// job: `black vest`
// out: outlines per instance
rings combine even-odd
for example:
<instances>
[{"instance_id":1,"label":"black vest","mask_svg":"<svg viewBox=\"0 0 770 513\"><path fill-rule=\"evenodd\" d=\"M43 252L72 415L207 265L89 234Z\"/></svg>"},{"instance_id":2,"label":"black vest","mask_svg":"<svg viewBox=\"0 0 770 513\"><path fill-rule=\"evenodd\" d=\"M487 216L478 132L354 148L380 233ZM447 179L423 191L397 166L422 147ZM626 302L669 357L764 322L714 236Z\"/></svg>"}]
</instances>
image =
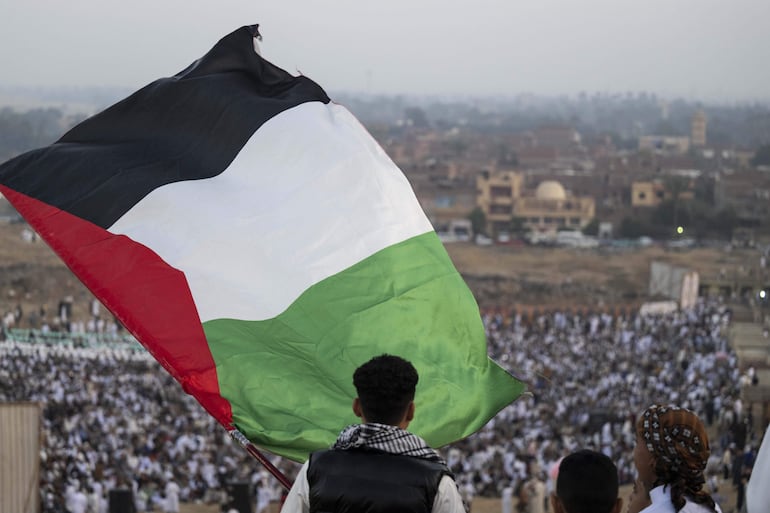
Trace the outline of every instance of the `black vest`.
<instances>
[{"instance_id":1,"label":"black vest","mask_svg":"<svg viewBox=\"0 0 770 513\"><path fill-rule=\"evenodd\" d=\"M368 450L331 450L312 453L307 473L309 488L309 513L430 513L442 475L451 475L445 465L418 458Z\"/></svg>"}]
</instances>

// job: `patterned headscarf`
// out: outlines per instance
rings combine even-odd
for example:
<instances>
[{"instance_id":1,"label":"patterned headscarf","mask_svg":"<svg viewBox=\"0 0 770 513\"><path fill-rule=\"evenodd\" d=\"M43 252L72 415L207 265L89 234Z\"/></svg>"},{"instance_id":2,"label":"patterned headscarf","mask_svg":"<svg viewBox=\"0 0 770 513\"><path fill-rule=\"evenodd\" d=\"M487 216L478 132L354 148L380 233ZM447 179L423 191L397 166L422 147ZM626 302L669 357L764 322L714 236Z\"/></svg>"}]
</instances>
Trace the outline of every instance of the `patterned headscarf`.
<instances>
[{"instance_id":1,"label":"patterned headscarf","mask_svg":"<svg viewBox=\"0 0 770 513\"><path fill-rule=\"evenodd\" d=\"M672 475L682 475L693 484L703 479L702 475L707 463L710 453L709 443L704 425L694 412L686 409L671 405L652 405L645 410L637 423L637 431L642 437L649 452L663 465L658 467L666 470Z\"/></svg>"}]
</instances>

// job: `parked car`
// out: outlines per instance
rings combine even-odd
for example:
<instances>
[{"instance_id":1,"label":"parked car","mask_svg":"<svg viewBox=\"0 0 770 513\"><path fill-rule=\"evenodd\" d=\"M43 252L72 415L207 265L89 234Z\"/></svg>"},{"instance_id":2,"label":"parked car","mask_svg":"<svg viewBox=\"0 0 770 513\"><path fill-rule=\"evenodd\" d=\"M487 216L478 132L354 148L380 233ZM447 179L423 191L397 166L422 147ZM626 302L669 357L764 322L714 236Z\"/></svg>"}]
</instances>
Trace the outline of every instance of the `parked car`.
<instances>
[{"instance_id":1,"label":"parked car","mask_svg":"<svg viewBox=\"0 0 770 513\"><path fill-rule=\"evenodd\" d=\"M493 240L489 237L483 234L478 233L480 234L476 234L475 239L475 243L478 245L484 246L491 245L493 244Z\"/></svg>"}]
</instances>

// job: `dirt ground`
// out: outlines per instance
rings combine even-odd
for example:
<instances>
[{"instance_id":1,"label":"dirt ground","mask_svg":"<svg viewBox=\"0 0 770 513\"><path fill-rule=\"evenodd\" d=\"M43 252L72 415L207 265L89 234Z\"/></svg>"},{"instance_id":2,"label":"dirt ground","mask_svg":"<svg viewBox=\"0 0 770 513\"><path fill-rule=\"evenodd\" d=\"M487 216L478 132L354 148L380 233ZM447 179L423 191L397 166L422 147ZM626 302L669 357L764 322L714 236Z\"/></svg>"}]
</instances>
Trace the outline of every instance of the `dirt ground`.
<instances>
[{"instance_id":1,"label":"dirt ground","mask_svg":"<svg viewBox=\"0 0 770 513\"><path fill-rule=\"evenodd\" d=\"M519 304L543 307L579 306L593 308L604 308L621 305L638 306L647 299L651 263L657 260L699 272L701 283L718 281L720 275L736 278L759 273L759 252L753 249L727 250L726 245L678 250L671 250L659 245L642 248L607 248L584 249L525 246L479 246L468 243L454 243L445 245L448 252L482 307Z\"/></svg>"},{"instance_id":2,"label":"dirt ground","mask_svg":"<svg viewBox=\"0 0 770 513\"><path fill-rule=\"evenodd\" d=\"M718 275L736 276L758 271L759 253L755 250L725 250L724 246L674 251L658 246L636 249L618 249L608 248L586 249L552 248L524 246L479 246L469 243L446 244L447 251L482 308L509 307L519 305L542 308L573 306L604 309L625 305L638 306L646 300L650 266L653 261L662 261L699 271L701 282L715 280ZM70 296L73 301L73 318L86 317L92 296L45 243L38 239L32 243L22 237L27 225L0 223L0 315L20 304L27 314L42 307L49 313L53 312L61 299Z\"/></svg>"}]
</instances>

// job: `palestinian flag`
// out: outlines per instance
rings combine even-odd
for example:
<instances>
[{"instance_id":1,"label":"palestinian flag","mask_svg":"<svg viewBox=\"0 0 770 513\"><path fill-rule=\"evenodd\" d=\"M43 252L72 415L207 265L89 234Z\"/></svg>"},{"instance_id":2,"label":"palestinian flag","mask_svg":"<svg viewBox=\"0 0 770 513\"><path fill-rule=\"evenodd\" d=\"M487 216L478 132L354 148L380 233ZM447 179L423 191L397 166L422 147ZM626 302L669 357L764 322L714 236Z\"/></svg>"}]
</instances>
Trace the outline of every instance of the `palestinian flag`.
<instances>
[{"instance_id":1,"label":"palestinian flag","mask_svg":"<svg viewBox=\"0 0 770 513\"><path fill-rule=\"evenodd\" d=\"M245 26L222 39L211 51L177 75L156 81L76 127L51 146L24 154L0 166L0 190L77 276L203 407L228 429L237 428L258 446L296 460L304 460L309 452L330 445L342 427L357 420L351 411L353 369L382 352L411 359L420 374L416 400L417 414L410 428L436 447L472 434L520 394L524 386L487 358L484 331L474 299L419 206L406 178L348 110L331 102L321 87L306 77L294 77L261 58L253 47L253 29Z\"/></svg>"}]
</instances>

